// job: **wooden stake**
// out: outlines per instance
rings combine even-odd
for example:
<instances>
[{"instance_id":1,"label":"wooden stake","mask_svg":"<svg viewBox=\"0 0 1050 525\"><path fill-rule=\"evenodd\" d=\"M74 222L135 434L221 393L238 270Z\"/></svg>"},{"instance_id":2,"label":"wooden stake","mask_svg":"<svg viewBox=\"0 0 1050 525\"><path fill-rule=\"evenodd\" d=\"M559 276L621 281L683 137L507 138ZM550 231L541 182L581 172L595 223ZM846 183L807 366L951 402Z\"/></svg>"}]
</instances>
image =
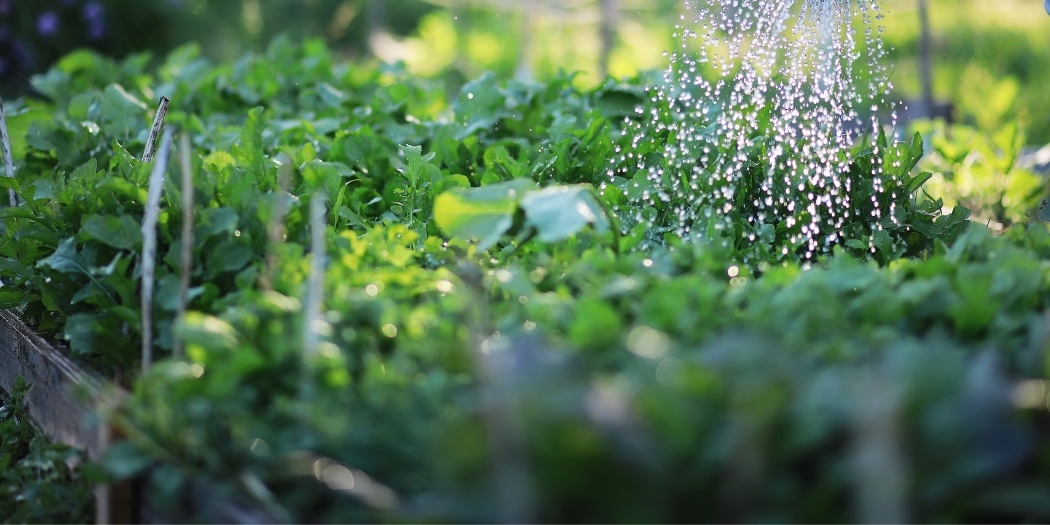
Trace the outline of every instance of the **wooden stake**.
<instances>
[{"instance_id":1,"label":"wooden stake","mask_svg":"<svg viewBox=\"0 0 1050 525\"><path fill-rule=\"evenodd\" d=\"M327 230L326 213L326 205L322 191L318 190L313 194L310 204L311 254L310 270L307 283L306 299L304 307L305 322L303 343L304 357L307 363L312 363L319 343L319 335L316 329L316 324L320 321L324 290L326 247Z\"/></svg>"},{"instance_id":2,"label":"wooden stake","mask_svg":"<svg viewBox=\"0 0 1050 525\"><path fill-rule=\"evenodd\" d=\"M142 257L142 290L141 299L142 321L142 369L144 373L152 366L153 358L153 334L152 325L153 303L155 256L157 240L156 235L156 228L159 216L159 210L166 170L172 142L172 137L170 131L164 134L159 153L155 161L150 179L145 213L142 225L143 242Z\"/></svg>"},{"instance_id":3,"label":"wooden stake","mask_svg":"<svg viewBox=\"0 0 1050 525\"><path fill-rule=\"evenodd\" d=\"M286 197L290 183L292 168L291 162L286 160L279 168L279 191L275 209L270 218L267 230L268 238L266 267L263 274L260 278L260 288L264 291L272 290L274 277L279 260L277 248L283 241L284 231L284 220L287 213Z\"/></svg>"},{"instance_id":4,"label":"wooden stake","mask_svg":"<svg viewBox=\"0 0 1050 525\"><path fill-rule=\"evenodd\" d=\"M2 153L4 158L5 172L7 177L15 177L13 157L3 105L3 101L0 97L0 143L2 143ZM17 196L14 190L9 189L10 206L15 208L18 204Z\"/></svg>"},{"instance_id":5,"label":"wooden stake","mask_svg":"<svg viewBox=\"0 0 1050 525\"><path fill-rule=\"evenodd\" d=\"M156 140L162 130L168 107L170 101L165 97L161 97L159 104L146 145L142 161L148 163L153 161L155 154L155 146Z\"/></svg>"},{"instance_id":6,"label":"wooden stake","mask_svg":"<svg viewBox=\"0 0 1050 525\"><path fill-rule=\"evenodd\" d=\"M194 200L194 192L191 150L192 146L188 132L183 132L180 137L179 151L182 176L182 210L183 218L181 244L180 291L176 322L181 322L185 317L192 271L194 240L194 218L193 214ZM176 336L174 340L173 351L174 359L179 360L183 358L184 347L182 337Z\"/></svg>"}]
</instances>

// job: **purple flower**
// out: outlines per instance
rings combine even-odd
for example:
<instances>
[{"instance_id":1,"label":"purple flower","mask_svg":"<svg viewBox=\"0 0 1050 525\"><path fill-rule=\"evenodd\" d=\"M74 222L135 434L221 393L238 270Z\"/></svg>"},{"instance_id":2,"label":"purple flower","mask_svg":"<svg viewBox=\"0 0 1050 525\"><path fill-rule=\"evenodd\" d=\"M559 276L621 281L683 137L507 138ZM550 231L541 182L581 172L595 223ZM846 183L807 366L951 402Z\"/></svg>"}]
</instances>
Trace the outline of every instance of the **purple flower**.
<instances>
[{"instance_id":1,"label":"purple flower","mask_svg":"<svg viewBox=\"0 0 1050 525\"><path fill-rule=\"evenodd\" d=\"M104 16L104 7L99 1L93 1L84 5L82 12L83 17L88 20L101 20Z\"/></svg>"},{"instance_id":2,"label":"purple flower","mask_svg":"<svg viewBox=\"0 0 1050 525\"><path fill-rule=\"evenodd\" d=\"M53 11L46 11L37 19L37 30L40 35L45 36L51 36L58 32L59 26L59 16Z\"/></svg>"},{"instance_id":3,"label":"purple flower","mask_svg":"<svg viewBox=\"0 0 1050 525\"><path fill-rule=\"evenodd\" d=\"M87 36L89 40L94 41L100 40L104 38L106 34L105 13L105 8L99 1L91 1L84 5L82 9L82 16L87 22Z\"/></svg>"},{"instance_id":4,"label":"purple flower","mask_svg":"<svg viewBox=\"0 0 1050 525\"><path fill-rule=\"evenodd\" d=\"M0 0L0 15L5 15L10 14L12 8L12 4L11 0Z\"/></svg>"}]
</instances>

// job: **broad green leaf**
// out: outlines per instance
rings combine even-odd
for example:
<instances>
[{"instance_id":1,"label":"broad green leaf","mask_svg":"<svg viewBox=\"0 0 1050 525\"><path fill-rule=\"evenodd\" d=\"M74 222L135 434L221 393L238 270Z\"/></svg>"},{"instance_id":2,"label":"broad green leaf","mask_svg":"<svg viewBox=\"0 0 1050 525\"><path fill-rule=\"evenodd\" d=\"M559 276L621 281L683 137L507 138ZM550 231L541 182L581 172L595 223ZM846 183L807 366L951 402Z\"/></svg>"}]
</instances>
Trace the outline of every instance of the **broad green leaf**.
<instances>
[{"instance_id":1,"label":"broad green leaf","mask_svg":"<svg viewBox=\"0 0 1050 525\"><path fill-rule=\"evenodd\" d=\"M480 249L486 249L494 244L512 227L514 214L517 210L519 200L530 190L536 188L536 183L530 179L517 179L511 181L475 188L455 188L438 196L434 204L434 218L438 225L448 236L464 239L478 238Z\"/></svg>"},{"instance_id":2,"label":"broad green leaf","mask_svg":"<svg viewBox=\"0 0 1050 525\"><path fill-rule=\"evenodd\" d=\"M17 193L21 193L21 187L16 178L2 175L0 175L0 187L8 189L13 190Z\"/></svg>"},{"instance_id":3,"label":"broad green leaf","mask_svg":"<svg viewBox=\"0 0 1050 525\"><path fill-rule=\"evenodd\" d=\"M213 349L231 349L236 346L240 338L238 331L230 324L216 317L204 315L198 312L188 312L182 326L175 328L188 344L195 344L202 348ZM206 355L202 352L189 351L190 357L198 361L205 361Z\"/></svg>"},{"instance_id":4,"label":"broad green leaf","mask_svg":"<svg viewBox=\"0 0 1050 525\"><path fill-rule=\"evenodd\" d=\"M217 208L208 208L200 212L196 220L197 224L195 231L195 236L198 241L203 241L210 237L221 234L231 234L236 230L239 223L239 217L236 211L230 208L224 207Z\"/></svg>"},{"instance_id":5,"label":"broad green leaf","mask_svg":"<svg viewBox=\"0 0 1050 525\"><path fill-rule=\"evenodd\" d=\"M223 241L213 250L206 255L206 262L209 272L213 275L225 272L234 272L243 269L251 260L255 253L250 246L239 242L231 241Z\"/></svg>"},{"instance_id":6,"label":"broad green leaf","mask_svg":"<svg viewBox=\"0 0 1050 525\"><path fill-rule=\"evenodd\" d=\"M545 242L556 242L567 239L589 225L593 226L600 234L608 230L609 223L601 207L596 201L589 188L581 186L557 186L527 193L522 199L520 204L525 213L526 223L536 228L539 240Z\"/></svg>"},{"instance_id":7,"label":"broad green leaf","mask_svg":"<svg viewBox=\"0 0 1050 525\"><path fill-rule=\"evenodd\" d=\"M133 249L142 242L141 225L136 219L127 215L113 216L90 215L86 217L81 228L80 234L82 238L94 240L115 248L129 250Z\"/></svg>"},{"instance_id":8,"label":"broad green leaf","mask_svg":"<svg viewBox=\"0 0 1050 525\"><path fill-rule=\"evenodd\" d=\"M77 252L77 246L75 238L70 237L60 242L58 247L52 255L36 262L38 268L49 268L62 273L79 274L88 274L87 269L82 259Z\"/></svg>"},{"instance_id":9,"label":"broad green leaf","mask_svg":"<svg viewBox=\"0 0 1050 525\"><path fill-rule=\"evenodd\" d=\"M119 480L128 479L142 472L156 461L151 456L140 449L129 441L121 441L107 448L103 460L103 465L110 475Z\"/></svg>"},{"instance_id":10,"label":"broad green leaf","mask_svg":"<svg viewBox=\"0 0 1050 525\"><path fill-rule=\"evenodd\" d=\"M310 160L299 167L304 179L311 191L321 189L325 192L327 197L332 201L336 200L342 185L342 175L337 164L326 162L319 160Z\"/></svg>"},{"instance_id":11,"label":"broad green leaf","mask_svg":"<svg viewBox=\"0 0 1050 525\"><path fill-rule=\"evenodd\" d=\"M166 311L173 312L178 309L180 294L180 278L174 274L168 273L158 280L155 297L156 302L159 307ZM190 302L204 293L204 287L190 287L187 296L187 302Z\"/></svg>"},{"instance_id":12,"label":"broad green leaf","mask_svg":"<svg viewBox=\"0 0 1050 525\"><path fill-rule=\"evenodd\" d=\"M431 195L436 196L453 188L471 188L470 181L465 175L454 174L443 178L434 185L431 190Z\"/></svg>"},{"instance_id":13,"label":"broad green leaf","mask_svg":"<svg viewBox=\"0 0 1050 525\"><path fill-rule=\"evenodd\" d=\"M16 308L20 306L25 296L25 293L13 291L4 291L0 290L0 309L5 309Z\"/></svg>"},{"instance_id":14,"label":"broad green leaf","mask_svg":"<svg viewBox=\"0 0 1050 525\"><path fill-rule=\"evenodd\" d=\"M32 109L13 115L7 115L7 119L9 138L11 143L12 155L17 169L24 158L28 147L27 139L27 135L33 123L40 121L45 121L53 118L50 113L41 109Z\"/></svg>"},{"instance_id":15,"label":"broad green leaf","mask_svg":"<svg viewBox=\"0 0 1050 525\"><path fill-rule=\"evenodd\" d=\"M144 103L128 93L119 84L111 84L104 90L100 105L102 120L102 128L105 133L123 139L131 138L139 129L147 125L145 118L148 109Z\"/></svg>"}]
</instances>

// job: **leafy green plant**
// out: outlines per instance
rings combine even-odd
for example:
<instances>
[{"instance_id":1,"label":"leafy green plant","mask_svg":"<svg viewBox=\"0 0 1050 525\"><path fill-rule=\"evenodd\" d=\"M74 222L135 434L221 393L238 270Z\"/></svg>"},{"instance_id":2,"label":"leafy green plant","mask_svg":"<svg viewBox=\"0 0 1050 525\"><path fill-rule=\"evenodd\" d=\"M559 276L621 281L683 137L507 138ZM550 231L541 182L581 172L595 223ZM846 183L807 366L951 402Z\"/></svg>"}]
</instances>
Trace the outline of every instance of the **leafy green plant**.
<instances>
[{"instance_id":1,"label":"leafy green plant","mask_svg":"<svg viewBox=\"0 0 1050 525\"><path fill-rule=\"evenodd\" d=\"M75 467L85 459L82 453L66 446L53 444L35 429L27 411L25 397L32 386L25 383L20 377L11 395L0 391L0 521L7 523L86 523L92 519L92 492L90 484L81 478Z\"/></svg>"},{"instance_id":2,"label":"leafy green plant","mask_svg":"<svg viewBox=\"0 0 1050 525\"><path fill-rule=\"evenodd\" d=\"M1045 192L1045 185L1041 178L1030 171L1016 166L1025 142L1024 133L1017 123L1002 125L996 132L982 132L975 128L956 125L948 129L942 124L931 125L926 131L932 138L933 152L924 163L923 167L933 172L924 195L942 199L945 205L962 205L980 212L975 220L1004 228L1016 223L1027 223L1038 214Z\"/></svg>"},{"instance_id":3,"label":"leafy green plant","mask_svg":"<svg viewBox=\"0 0 1050 525\"><path fill-rule=\"evenodd\" d=\"M644 77L580 92L566 75L545 84L501 82L489 74L467 84L455 100L434 112L428 84L393 70L336 66L322 45L275 40L267 52L228 66L211 66L188 48L173 53L155 75L85 53L35 80L52 102L21 103L12 110L20 169L11 186L25 204L0 211L0 270L8 306L68 341L73 354L104 371L134 368L138 326L139 226L148 167L137 160L149 122L147 100L161 93L173 99L168 122L193 134L194 210L181 210L180 187L166 186L158 229L156 345L165 351L178 336L185 342L185 360L164 360L141 376L127 375L132 395L112 419L129 439L112 448L103 464L115 478L148 474L147 493L161 509L204 497L188 520L209 520L224 501L245 502L265 519L288 521L494 521L511 515L544 521L845 521L868 518L852 503L870 495L869 470L857 459L873 448L902 451L885 464L900 500L915 521L1040 520L1049 516L1033 497L1050 485L1042 414L1026 393L1049 375L1043 313L1050 305L1050 230L1041 222L995 234L968 221L970 211L920 196L932 175L916 170L924 149L922 136L849 153L858 178L879 164L889 171L884 189L862 179L853 198L865 207L835 240L811 254L791 239L790 209L758 225L729 212L679 233L681 218L621 151L652 157L668 138L631 119L648 103ZM176 323L182 214L195 215L189 313ZM319 253L311 253L313 232L325 239L322 316L307 323L302 303ZM319 197L328 207L323 233L308 223L308 204ZM318 342L309 359L302 354L305 334Z\"/></svg>"}]
</instances>

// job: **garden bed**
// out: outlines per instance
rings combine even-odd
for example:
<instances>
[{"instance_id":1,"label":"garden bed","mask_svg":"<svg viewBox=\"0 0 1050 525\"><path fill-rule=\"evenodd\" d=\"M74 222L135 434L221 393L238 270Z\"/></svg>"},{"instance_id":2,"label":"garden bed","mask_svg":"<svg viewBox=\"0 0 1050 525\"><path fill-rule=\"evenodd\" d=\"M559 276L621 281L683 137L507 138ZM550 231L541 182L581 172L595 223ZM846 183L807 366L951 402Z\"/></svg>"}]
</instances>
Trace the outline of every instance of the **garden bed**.
<instances>
[{"instance_id":1,"label":"garden bed","mask_svg":"<svg viewBox=\"0 0 1050 525\"><path fill-rule=\"evenodd\" d=\"M997 236L919 190L931 176L916 169L924 150L922 137L847 152L857 177L845 208L858 220L815 246L806 243L792 206L760 219L744 187L734 203L723 192L712 216L687 211L694 201L672 191L681 181L651 176L619 152L630 151L674 174L674 161L662 158L670 122L631 121L635 106L650 104L641 114L671 118L671 108L646 96L644 78L580 92L566 76L542 85L475 79L446 108L432 83L393 71L335 67L323 46L276 41L268 51L232 66L212 66L189 49L173 52L154 80L139 65L78 53L35 83L53 102L25 105L12 112L26 131L16 153L23 166L12 186L24 204L1 212L5 227L0 252L5 301L101 374L122 372L130 391L111 419L126 437L103 462L117 478L140 479L144 521L170 515L186 521L785 521L1041 519L1050 513L1037 499L1050 481L1045 463L1046 310L1050 307L1050 233L1044 224L1018 225ZM91 374L80 376L55 349L38 351L18 343L3 350L41 382L83 384L89 401L109 389ZM162 93L173 100L168 126L187 132L167 163L138 161L149 132L149 100ZM90 433L60 414L74 402L52 393L35 400L38 412L59 411L55 429L99 450ZM158 184L152 201L146 183L165 173L189 172L188 182ZM739 151L753 167L766 166L759 140ZM142 275L156 275L155 300L141 308ZM139 373L143 347L155 349L158 362ZM145 264L154 246L141 232L156 229L157 265ZM766 174L755 167L744 182L761 183ZM19 337L47 345L20 324ZM865 178L879 165L883 179Z\"/></svg>"}]
</instances>

